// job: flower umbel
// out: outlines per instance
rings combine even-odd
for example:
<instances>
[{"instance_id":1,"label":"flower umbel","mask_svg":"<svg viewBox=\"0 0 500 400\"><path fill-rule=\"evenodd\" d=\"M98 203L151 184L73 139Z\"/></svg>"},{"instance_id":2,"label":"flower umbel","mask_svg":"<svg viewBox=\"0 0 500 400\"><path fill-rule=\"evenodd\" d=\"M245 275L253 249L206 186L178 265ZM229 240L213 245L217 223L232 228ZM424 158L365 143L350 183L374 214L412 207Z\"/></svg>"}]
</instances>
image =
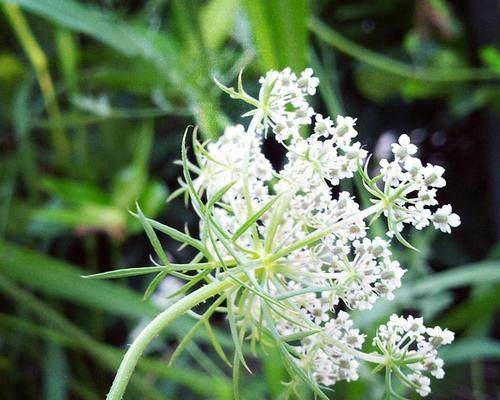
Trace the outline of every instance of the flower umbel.
<instances>
[{"instance_id":1,"label":"flower umbel","mask_svg":"<svg viewBox=\"0 0 500 400\"><path fill-rule=\"evenodd\" d=\"M373 342L379 352L367 353L362 351L366 336L356 328L348 313L352 310L370 310L380 297L392 300L406 270L392 257L391 242L393 235L406 246L411 246L403 237L404 226L409 224L420 230L432 223L436 229L447 232L461 223L448 204L437 209L436 191L445 186L442 167L422 163L415 155L418 149L405 134L392 146L393 160L380 160L380 173L372 178L368 173L368 152L356 140L355 118L339 116L334 121L315 112L308 102L308 96L315 94L319 81L308 67L299 77L288 68L282 71L270 71L260 80L261 86L258 98L253 98L244 91L240 75L238 90L217 84L232 97L243 100L253 107L245 116L252 117L246 129L243 125L229 126L216 142L201 143L194 132L192 142L196 163L188 160L185 134L182 151L183 181L178 194L185 192L200 219L200 237L196 238L146 218L138 208L137 214L157 252L159 265L153 269L159 274L154 283L169 273L187 281L185 292L199 282L204 286L187 295L157 317L137 338L128 351L108 396L109 400L120 399L137 359L152 338L172 320L212 296L218 297L199 319L204 323L216 312L226 312L235 344L234 364L245 364L242 343L248 339L252 345L274 342L281 352L293 383L304 381L320 398L326 398L322 389L341 380L357 380L360 361L375 364L375 369L386 368L386 392L399 398L391 386L391 376L425 397L430 391L430 376L439 379L444 377L443 362L436 351L453 340L453 333L439 328L426 328L420 318L392 316L387 324L379 327ZM160 247L155 229L195 249L198 253L190 264L172 264ZM362 208L351 193L339 189L340 181L353 178L358 173L372 198L370 207ZM262 151L263 140L275 140L285 148L286 160L281 170L275 170ZM372 234L367 220L385 216L388 230L382 238ZM214 346L221 357L227 358L217 341ZM185 347L182 341L172 359ZM307 138L302 134L308 126L310 134ZM198 329L203 323L196 323L194 329Z\"/></svg>"}]
</instances>

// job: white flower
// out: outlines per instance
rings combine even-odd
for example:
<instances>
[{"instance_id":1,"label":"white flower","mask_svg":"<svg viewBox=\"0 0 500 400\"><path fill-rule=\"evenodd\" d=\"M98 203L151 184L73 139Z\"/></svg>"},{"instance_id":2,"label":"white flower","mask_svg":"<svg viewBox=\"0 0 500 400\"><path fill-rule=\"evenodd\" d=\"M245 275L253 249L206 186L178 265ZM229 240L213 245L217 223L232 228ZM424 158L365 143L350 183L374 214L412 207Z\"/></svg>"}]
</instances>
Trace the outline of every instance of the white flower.
<instances>
[{"instance_id":1,"label":"white flower","mask_svg":"<svg viewBox=\"0 0 500 400\"><path fill-rule=\"evenodd\" d=\"M438 188L444 187L446 185L446 181L442 177L445 169L440 166L435 166L427 163L427 166L423 168L423 172L424 182L427 186Z\"/></svg>"},{"instance_id":2,"label":"white flower","mask_svg":"<svg viewBox=\"0 0 500 400\"><path fill-rule=\"evenodd\" d=\"M450 205L445 205L437 210L432 217L432 221L436 229L438 229L444 232L450 233L451 231L450 227L454 228L459 226L461 222L460 217L456 214L452 213L452 209Z\"/></svg>"},{"instance_id":3,"label":"white flower","mask_svg":"<svg viewBox=\"0 0 500 400\"><path fill-rule=\"evenodd\" d=\"M315 119L314 133L318 136L328 138L332 136L334 132L333 123L330 117L325 118L320 114L316 114Z\"/></svg>"},{"instance_id":4,"label":"white flower","mask_svg":"<svg viewBox=\"0 0 500 400\"><path fill-rule=\"evenodd\" d=\"M411 143L408 135L404 134L399 137L398 143L392 144L392 151L396 159L400 161L404 162L417 152L417 146Z\"/></svg>"},{"instance_id":5,"label":"white flower","mask_svg":"<svg viewBox=\"0 0 500 400\"><path fill-rule=\"evenodd\" d=\"M306 92L310 95L314 95L316 93L316 89L319 84L319 79L313 76L313 72L312 68L306 68L302 73L300 77L297 81L298 88L305 92Z\"/></svg>"},{"instance_id":6,"label":"white flower","mask_svg":"<svg viewBox=\"0 0 500 400\"><path fill-rule=\"evenodd\" d=\"M341 147L348 146L353 138L357 136L357 132L354 127L357 119L348 116L344 117L339 115L336 120L336 126L334 136L337 144Z\"/></svg>"},{"instance_id":7,"label":"white flower","mask_svg":"<svg viewBox=\"0 0 500 400\"><path fill-rule=\"evenodd\" d=\"M407 377L410 381L415 386L415 390L422 396L425 397L429 395L431 391L430 386L430 380L429 378L418 373L414 373L407 376Z\"/></svg>"},{"instance_id":8,"label":"white flower","mask_svg":"<svg viewBox=\"0 0 500 400\"><path fill-rule=\"evenodd\" d=\"M438 326L433 328L427 328L427 333L431 338L431 343L434 348L438 348L442 345L446 345L452 343L454 339L454 333L447 329L443 329Z\"/></svg>"}]
</instances>

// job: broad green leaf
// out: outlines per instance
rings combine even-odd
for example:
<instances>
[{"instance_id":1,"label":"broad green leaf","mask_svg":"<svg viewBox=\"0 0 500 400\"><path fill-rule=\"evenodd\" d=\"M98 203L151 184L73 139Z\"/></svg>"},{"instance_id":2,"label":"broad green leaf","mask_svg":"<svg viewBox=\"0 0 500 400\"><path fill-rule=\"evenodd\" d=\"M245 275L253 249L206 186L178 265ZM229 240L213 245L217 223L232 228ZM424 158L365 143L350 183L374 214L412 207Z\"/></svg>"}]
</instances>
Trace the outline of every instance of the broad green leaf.
<instances>
[{"instance_id":1,"label":"broad green leaf","mask_svg":"<svg viewBox=\"0 0 500 400\"><path fill-rule=\"evenodd\" d=\"M16 246L5 242L0 242L0 273L18 282L52 296L77 303L92 308L109 312L113 314L135 318L157 315L158 310L153 304L140 301L140 297L128 288L103 281L95 281L81 278L85 271L71 265Z\"/></svg>"}]
</instances>

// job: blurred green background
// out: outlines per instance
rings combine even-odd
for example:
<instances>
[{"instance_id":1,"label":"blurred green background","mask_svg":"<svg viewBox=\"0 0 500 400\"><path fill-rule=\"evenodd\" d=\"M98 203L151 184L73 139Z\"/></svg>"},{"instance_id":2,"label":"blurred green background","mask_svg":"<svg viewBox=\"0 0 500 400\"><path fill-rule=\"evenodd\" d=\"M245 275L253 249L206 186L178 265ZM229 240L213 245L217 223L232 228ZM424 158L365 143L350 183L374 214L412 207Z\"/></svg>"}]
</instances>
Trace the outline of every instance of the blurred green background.
<instances>
[{"instance_id":1,"label":"blurred green background","mask_svg":"<svg viewBox=\"0 0 500 400\"><path fill-rule=\"evenodd\" d=\"M447 364L445 380L433 382L432 399L500 399L500 325L497 320L500 303L500 115L500 8L496 0L363 0L339 1L275 0L146 0L142 1L0 0L0 354L0 399L104 399L132 331L158 312L177 283L167 279L151 302L140 300L150 278L115 281L81 280L80 275L122 267L150 265L151 248L138 222L127 213L137 199L146 215L182 229L186 222L196 227L195 215L179 201L166 204L166 196L176 189L181 136L187 124L197 124L206 139L218 138L227 122L239 122L245 107L222 94L213 82L213 76L229 85L242 68L249 93L256 93L258 77L269 69L290 66L297 72L311 65L322 82L314 102L321 111L330 115L345 114L357 117L360 138L377 157L384 156L395 136L407 132L420 147L422 159L445 166L448 185L439 201L452 204L463 223L451 236L429 232L409 234L420 253L399 249L397 256L408 271L395 302L379 302L373 311L354 316L359 326L369 334L394 311L425 316L428 325L439 324L457 332L457 341L442 353ZM202 331L173 368L166 368L168 356L193 322L188 317L177 322L143 359L127 393L127 399L233 399L231 373L207 343L207 333ZM255 374L242 377L242 399L284 399L286 373L277 353L249 361ZM331 399L380 399L383 389L380 377L363 368L359 382L335 385ZM178 252L174 242L164 238L162 243L178 263L189 259L189 254ZM215 324L222 344L232 349L223 319ZM265 148L275 164L280 164L280 154L273 147ZM306 388L300 388L304 398L313 398Z\"/></svg>"}]
</instances>

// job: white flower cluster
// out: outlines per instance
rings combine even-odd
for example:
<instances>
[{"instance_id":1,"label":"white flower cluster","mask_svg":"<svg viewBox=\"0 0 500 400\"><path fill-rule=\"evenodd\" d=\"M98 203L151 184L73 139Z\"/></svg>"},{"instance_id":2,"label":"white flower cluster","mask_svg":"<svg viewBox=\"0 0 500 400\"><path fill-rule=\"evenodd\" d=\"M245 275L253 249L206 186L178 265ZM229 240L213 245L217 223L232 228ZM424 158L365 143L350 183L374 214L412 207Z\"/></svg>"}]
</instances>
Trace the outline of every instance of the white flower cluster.
<instances>
[{"instance_id":1,"label":"white flower cluster","mask_svg":"<svg viewBox=\"0 0 500 400\"><path fill-rule=\"evenodd\" d=\"M432 212L428 207L437 205L436 190L444 186L443 168L428 164L424 166L415 156L417 149L404 134L392 146L394 161L380 160L380 175L370 179L367 170L367 152L354 139L357 135L354 118L338 116L335 121L316 113L307 101L307 96L315 93L319 81L308 68L298 77L288 68L280 72L272 71L260 80L262 86L257 100L244 92L240 82L238 91L219 85L233 97L243 99L255 108L245 115L253 116L247 130L241 124L227 129L217 142L205 144L194 143L198 165L188 165L197 176L193 184L200 195L205 194L208 201L217 196L212 203L211 218L201 223L201 239L208 243L209 261L219 262L218 277L230 273L222 259L233 259L232 265L241 265L254 291L239 303L245 321L250 314L256 321L263 321L265 299L281 299L288 311L286 315L273 309L273 323L280 337L299 337L295 350L300 363L319 384L329 386L338 380L357 380L358 359L384 364L389 356L396 366L400 360L416 360L404 365L412 373L399 378L425 396L429 390L429 378L422 374L428 372L437 378L442 378L442 360L437 357L437 345L451 342L449 330L439 336L438 330L425 329L420 319L392 317L388 324L380 327L375 342L384 355L367 355L360 350L365 338L353 325L346 310L370 310L379 297L393 299L405 270L391 257L390 240L394 234L402 241L403 224L410 224L421 230L432 221L436 229L448 232L461 221L448 204ZM362 209L351 194L337 189L342 180L351 178L358 172L372 197L373 206ZM286 150L286 161L281 171L275 171L262 152L262 141L269 131ZM387 239L366 237L369 229L365 219L383 215L388 219ZM306 138L301 135L301 128L309 126L313 132Z\"/></svg>"},{"instance_id":2,"label":"white flower cluster","mask_svg":"<svg viewBox=\"0 0 500 400\"><path fill-rule=\"evenodd\" d=\"M418 152L417 146L411 143L408 135L403 134L399 138L397 143L392 144L393 162L386 159L380 160L380 177L383 184L383 193L379 187L370 187L371 193L391 204L384 212L388 219L392 233L402 232L404 224L410 224L419 230L427 226L432 222L435 228L447 233L451 233L451 228L460 225L460 219L458 215L453 213L450 205L446 205L438 209L433 213L429 207L438 205L436 198L437 189L444 187L447 183L442 176L444 172L444 168L430 164L423 166L421 160L413 156Z\"/></svg>"},{"instance_id":3,"label":"white flower cluster","mask_svg":"<svg viewBox=\"0 0 500 400\"><path fill-rule=\"evenodd\" d=\"M397 366L395 371L402 383L415 390L422 396L427 396L430 392L430 378L423 374L427 373L438 379L444 378L443 361L437 354L437 350L440 346L450 344L454 339L454 333L446 329L442 331L441 327L429 328L424 327L422 318L415 318L411 316L404 318L393 314L386 325L381 325L373 342L388 358L403 366L409 372L405 373Z\"/></svg>"},{"instance_id":4,"label":"white flower cluster","mask_svg":"<svg viewBox=\"0 0 500 400\"><path fill-rule=\"evenodd\" d=\"M311 68L306 69L299 78L294 74L289 67L280 72L270 71L258 81L262 84L262 89L259 94L259 102L265 106L255 111L263 116L257 128L258 131L267 131L270 127L275 134L278 141L282 142L292 137L297 137L301 126L307 125L311 124L311 118L315 113L306 100L306 95L314 95L319 82L318 78L312 76L313 72Z\"/></svg>"},{"instance_id":5,"label":"white flower cluster","mask_svg":"<svg viewBox=\"0 0 500 400\"><path fill-rule=\"evenodd\" d=\"M350 381L359 379L357 371L359 363L352 354L346 352L339 348L339 344L355 349L361 349L365 339L365 335L361 334L358 329L353 328L353 322L350 320L348 312L340 311L335 319L330 320L325 326L323 334L319 338L309 337L303 340L302 350L306 360L314 365L314 369L313 375L316 381L325 386L330 386L334 384L339 380L343 380Z\"/></svg>"}]
</instances>

